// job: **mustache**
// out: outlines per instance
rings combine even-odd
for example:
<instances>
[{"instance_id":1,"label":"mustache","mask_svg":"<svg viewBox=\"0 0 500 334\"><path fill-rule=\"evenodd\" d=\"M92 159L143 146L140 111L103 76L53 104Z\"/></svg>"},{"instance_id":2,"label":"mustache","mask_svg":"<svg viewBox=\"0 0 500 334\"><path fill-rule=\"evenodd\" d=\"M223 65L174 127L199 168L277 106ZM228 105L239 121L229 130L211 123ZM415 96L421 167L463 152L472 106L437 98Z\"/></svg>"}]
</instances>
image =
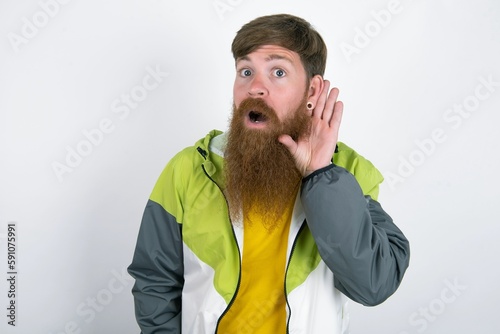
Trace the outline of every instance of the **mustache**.
<instances>
[{"instance_id":1,"label":"mustache","mask_svg":"<svg viewBox=\"0 0 500 334\"><path fill-rule=\"evenodd\" d=\"M241 102L238 108L235 109L238 115L243 116L247 116L251 112L259 114L263 117L272 122L278 122L279 124L279 119L275 110L271 107L262 99L258 98L254 98L248 97Z\"/></svg>"}]
</instances>

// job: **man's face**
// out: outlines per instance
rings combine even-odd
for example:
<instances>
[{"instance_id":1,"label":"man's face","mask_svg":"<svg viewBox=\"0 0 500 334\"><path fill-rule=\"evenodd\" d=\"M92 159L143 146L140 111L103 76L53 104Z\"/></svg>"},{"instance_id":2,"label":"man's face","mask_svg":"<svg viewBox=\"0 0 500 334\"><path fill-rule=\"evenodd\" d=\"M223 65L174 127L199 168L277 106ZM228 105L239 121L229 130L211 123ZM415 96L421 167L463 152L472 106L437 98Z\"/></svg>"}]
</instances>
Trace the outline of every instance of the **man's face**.
<instances>
[{"instance_id":1,"label":"man's face","mask_svg":"<svg viewBox=\"0 0 500 334\"><path fill-rule=\"evenodd\" d=\"M283 47L271 45L265 45L247 55L236 60L236 76L233 91L234 104L237 109L246 98L256 98L261 99L270 107L274 109L279 120L283 121L291 116L291 114L301 107L306 90L306 72L298 54ZM269 125L268 119L256 110L247 110L244 123L246 128L257 129L266 129Z\"/></svg>"}]
</instances>

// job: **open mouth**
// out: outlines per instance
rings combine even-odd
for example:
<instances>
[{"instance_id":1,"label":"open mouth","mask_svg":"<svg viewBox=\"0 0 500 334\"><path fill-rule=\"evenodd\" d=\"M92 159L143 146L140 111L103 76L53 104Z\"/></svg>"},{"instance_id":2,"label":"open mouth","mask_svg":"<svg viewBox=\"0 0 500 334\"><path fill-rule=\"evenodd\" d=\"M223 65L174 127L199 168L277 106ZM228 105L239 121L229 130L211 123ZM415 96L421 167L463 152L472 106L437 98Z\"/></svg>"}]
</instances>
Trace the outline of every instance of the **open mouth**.
<instances>
[{"instance_id":1,"label":"open mouth","mask_svg":"<svg viewBox=\"0 0 500 334\"><path fill-rule=\"evenodd\" d=\"M252 111L254 110L250 111L248 115L249 117L250 122L255 123L261 123L266 121L267 119L268 118L261 113L257 111Z\"/></svg>"}]
</instances>

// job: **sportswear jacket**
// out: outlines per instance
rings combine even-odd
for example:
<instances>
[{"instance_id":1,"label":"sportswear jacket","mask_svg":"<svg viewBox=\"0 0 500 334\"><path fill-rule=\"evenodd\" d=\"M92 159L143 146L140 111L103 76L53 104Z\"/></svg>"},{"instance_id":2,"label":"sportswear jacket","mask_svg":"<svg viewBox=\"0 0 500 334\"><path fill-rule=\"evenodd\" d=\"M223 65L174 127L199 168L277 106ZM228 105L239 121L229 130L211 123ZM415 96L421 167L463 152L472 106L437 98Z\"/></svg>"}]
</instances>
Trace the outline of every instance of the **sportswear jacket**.
<instances>
[{"instance_id":1,"label":"sportswear jacket","mask_svg":"<svg viewBox=\"0 0 500 334\"><path fill-rule=\"evenodd\" d=\"M132 262L128 269L135 280L133 290L136 318L143 334L156 333L178 333L209 334L217 333L218 322L229 308L238 291L243 240L242 224L233 224L229 218L227 202L224 196L223 163L224 134L214 130L196 144L181 151L169 162L156 183L145 209ZM304 178L295 205L289 234L286 273L283 285L287 307L287 332L300 334L332 333L339 334L348 332L347 297L364 305L378 305L396 291L409 264L409 242L377 201L378 187L383 179L378 170L368 161L344 144L339 142L331 165L315 172ZM265 314L265 308L261 314L250 314L242 322L247 325L246 332L251 333L252 324Z\"/></svg>"}]
</instances>

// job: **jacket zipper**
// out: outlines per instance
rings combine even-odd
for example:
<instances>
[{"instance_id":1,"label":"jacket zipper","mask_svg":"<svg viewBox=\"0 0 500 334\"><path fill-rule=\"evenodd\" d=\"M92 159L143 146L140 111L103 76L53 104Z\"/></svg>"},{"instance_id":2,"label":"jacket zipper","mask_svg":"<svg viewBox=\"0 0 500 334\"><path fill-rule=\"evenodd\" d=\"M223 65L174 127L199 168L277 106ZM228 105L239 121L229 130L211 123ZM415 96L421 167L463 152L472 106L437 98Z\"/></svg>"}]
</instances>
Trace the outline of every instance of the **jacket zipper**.
<instances>
[{"instance_id":1,"label":"jacket zipper","mask_svg":"<svg viewBox=\"0 0 500 334\"><path fill-rule=\"evenodd\" d=\"M300 234L304 228L305 224L305 220L304 220L294 240L291 250L290 255L285 273L284 288L284 294L287 307L288 307L289 313L286 326L286 333L289 334L289 324L292 314L291 308L289 304L288 297L286 289L286 285L287 275L289 267L293 254L295 250L296 244Z\"/></svg>"},{"instance_id":2,"label":"jacket zipper","mask_svg":"<svg viewBox=\"0 0 500 334\"><path fill-rule=\"evenodd\" d=\"M214 334L217 334L220 322L225 315L229 310L234 302L239 291L241 280L241 252L237 240L233 225L229 216L229 221L231 225L231 229L233 233L233 238L236 243L238 251L239 267L240 268L239 273L237 285L235 292L231 300L226 308L217 321L217 325ZM215 180L213 180L207 172L202 164L202 167L205 175L216 185L224 198L228 207L229 207L227 200L223 194L222 190ZM198 147L197 150L202 156L206 161L207 157L207 152L200 147Z\"/></svg>"}]
</instances>

